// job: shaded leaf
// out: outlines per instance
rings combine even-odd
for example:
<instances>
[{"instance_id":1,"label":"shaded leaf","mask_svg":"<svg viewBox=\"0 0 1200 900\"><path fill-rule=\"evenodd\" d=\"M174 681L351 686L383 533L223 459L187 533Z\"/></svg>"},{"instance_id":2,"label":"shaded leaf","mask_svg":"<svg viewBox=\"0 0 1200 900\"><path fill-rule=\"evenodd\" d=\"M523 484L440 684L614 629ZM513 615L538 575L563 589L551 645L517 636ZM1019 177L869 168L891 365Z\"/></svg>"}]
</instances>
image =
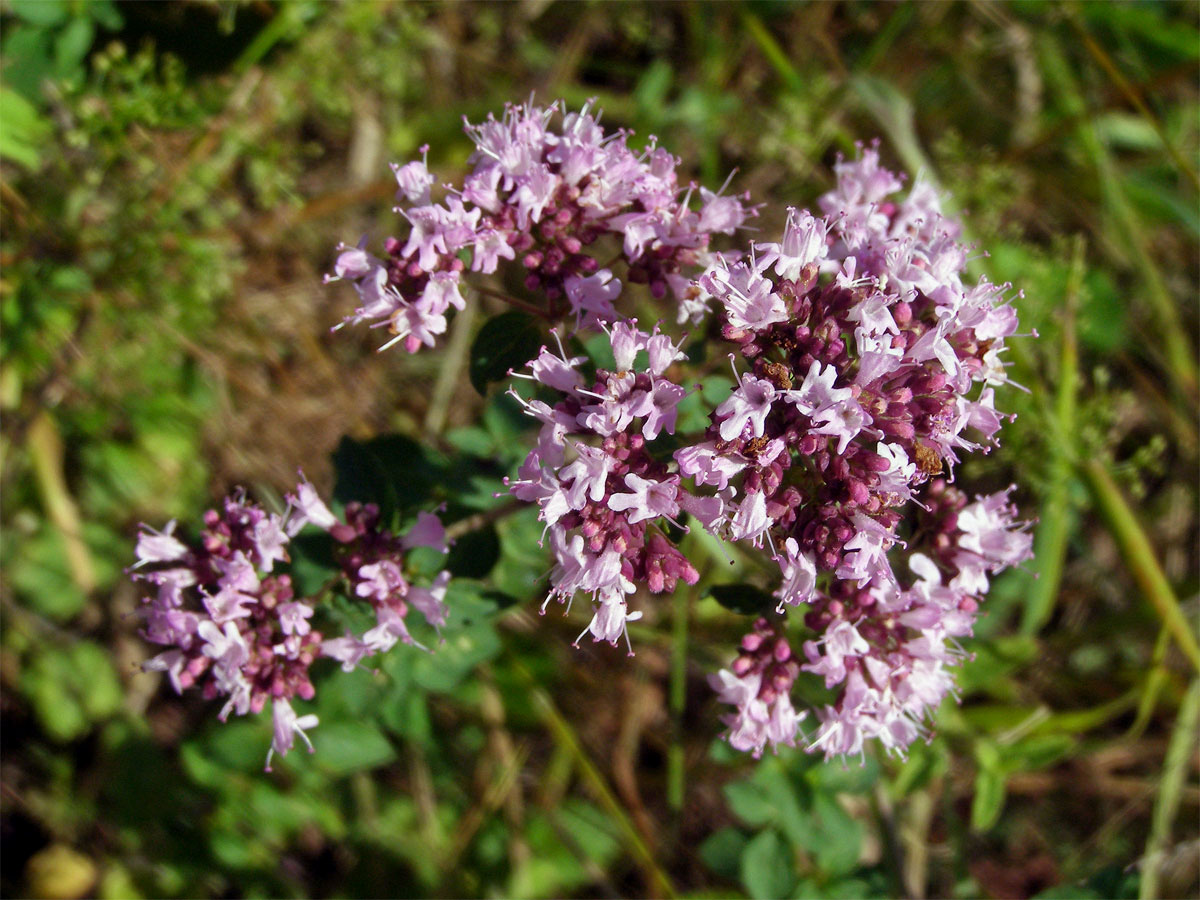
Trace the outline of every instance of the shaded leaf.
<instances>
[{"instance_id":1,"label":"shaded leaf","mask_svg":"<svg viewBox=\"0 0 1200 900\"><path fill-rule=\"evenodd\" d=\"M760 589L748 584L743 583L728 585L713 585L708 592L720 605L733 612L744 615L765 615L777 608L778 600Z\"/></svg>"},{"instance_id":2,"label":"shaded leaf","mask_svg":"<svg viewBox=\"0 0 1200 900\"><path fill-rule=\"evenodd\" d=\"M500 540L494 525L488 524L481 528L458 537L445 560L445 567L454 575L459 577L482 578L488 574L498 561L500 554Z\"/></svg>"},{"instance_id":3,"label":"shaded leaf","mask_svg":"<svg viewBox=\"0 0 1200 900\"><path fill-rule=\"evenodd\" d=\"M486 321L474 339L470 353L469 372L471 383L481 395L486 395L489 383L507 378L509 370L522 368L537 355L543 343L542 334L532 316L516 311L509 311L498 315Z\"/></svg>"},{"instance_id":4,"label":"shaded leaf","mask_svg":"<svg viewBox=\"0 0 1200 900\"><path fill-rule=\"evenodd\" d=\"M713 833L699 846L699 855L704 862L715 874L732 879L738 876L741 857L750 839L739 829L727 826Z\"/></svg>"},{"instance_id":5,"label":"shaded leaf","mask_svg":"<svg viewBox=\"0 0 1200 900\"><path fill-rule=\"evenodd\" d=\"M332 456L337 478L333 497L343 505L352 501L377 503L381 509L382 521L386 524L394 522L397 514L426 505L439 479L441 465L428 450L409 438L399 435L385 435L362 442L344 436Z\"/></svg>"}]
</instances>

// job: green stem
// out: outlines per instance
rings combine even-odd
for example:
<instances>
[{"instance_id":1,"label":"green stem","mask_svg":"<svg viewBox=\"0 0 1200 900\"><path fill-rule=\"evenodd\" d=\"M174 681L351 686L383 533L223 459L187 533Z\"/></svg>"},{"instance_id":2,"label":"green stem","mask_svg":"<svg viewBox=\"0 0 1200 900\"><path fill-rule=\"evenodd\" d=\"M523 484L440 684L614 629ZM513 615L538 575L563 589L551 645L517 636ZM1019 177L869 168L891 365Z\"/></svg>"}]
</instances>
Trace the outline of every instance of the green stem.
<instances>
[{"instance_id":1,"label":"green stem","mask_svg":"<svg viewBox=\"0 0 1200 900\"><path fill-rule=\"evenodd\" d=\"M1167 578L1156 558L1149 539L1104 464L1095 459L1081 461L1081 472L1103 517L1140 589L1151 603L1176 642L1195 668L1200 672L1200 646Z\"/></svg>"},{"instance_id":2,"label":"green stem","mask_svg":"<svg viewBox=\"0 0 1200 900\"><path fill-rule=\"evenodd\" d=\"M670 898L677 896L673 886L601 773L584 750L571 726L557 709L548 693L539 686L527 668L518 661L513 661L514 672L525 685L529 692L533 707L558 745L570 755L580 776L600 805L615 823L624 841L645 872L648 881L658 894Z\"/></svg>"},{"instance_id":3,"label":"green stem","mask_svg":"<svg viewBox=\"0 0 1200 900\"><path fill-rule=\"evenodd\" d=\"M676 825L683 806L685 778L683 736L683 718L686 702L686 683L691 591L677 589L673 598L673 624L669 696L671 723L671 741L668 752L668 805L675 815Z\"/></svg>"},{"instance_id":4,"label":"green stem","mask_svg":"<svg viewBox=\"0 0 1200 900\"><path fill-rule=\"evenodd\" d=\"M536 305L496 290L484 286L472 285L472 289L477 293L498 299L514 307L548 321L557 318L551 312Z\"/></svg>"},{"instance_id":5,"label":"green stem","mask_svg":"<svg viewBox=\"0 0 1200 900\"><path fill-rule=\"evenodd\" d=\"M1159 876L1162 866L1164 852L1170 841L1172 826L1179 808L1181 791L1193 753L1198 721L1200 717L1200 678L1193 681L1181 704L1178 717L1170 738L1157 797L1152 817L1151 831L1142 861L1142 874L1139 891L1139 900L1150 900L1161 895L1159 888Z\"/></svg>"},{"instance_id":6,"label":"green stem","mask_svg":"<svg viewBox=\"0 0 1200 900\"><path fill-rule=\"evenodd\" d=\"M1151 657L1151 667L1145 678L1136 716L1126 735L1127 740L1135 740L1143 734L1157 705L1160 694L1167 681L1166 653L1170 642L1170 632L1164 625L1160 630Z\"/></svg>"},{"instance_id":7,"label":"green stem","mask_svg":"<svg viewBox=\"0 0 1200 900\"><path fill-rule=\"evenodd\" d=\"M1044 504L1036 541L1037 579L1030 587L1020 627L1022 634L1032 635L1041 630L1052 616L1061 580L1071 528L1070 492L1074 447L1059 441L1051 441L1051 486ZM1061 353L1054 418L1065 435L1075 435L1076 399L1078 387L1078 348L1076 338L1076 311L1084 274L1085 242L1082 235L1076 235L1063 312Z\"/></svg>"}]
</instances>

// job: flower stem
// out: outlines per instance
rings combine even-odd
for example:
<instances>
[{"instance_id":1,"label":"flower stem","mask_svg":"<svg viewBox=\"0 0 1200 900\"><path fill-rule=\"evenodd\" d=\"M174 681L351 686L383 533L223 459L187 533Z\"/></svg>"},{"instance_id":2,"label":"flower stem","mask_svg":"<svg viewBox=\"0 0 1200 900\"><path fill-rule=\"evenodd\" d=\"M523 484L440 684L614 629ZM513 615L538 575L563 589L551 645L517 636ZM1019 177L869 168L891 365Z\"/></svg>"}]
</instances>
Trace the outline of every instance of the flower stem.
<instances>
[{"instance_id":1,"label":"flower stem","mask_svg":"<svg viewBox=\"0 0 1200 900\"><path fill-rule=\"evenodd\" d=\"M669 696L669 704L671 723L671 741L668 753L668 803L677 824L683 807L685 780L684 776L683 717L686 703L687 653L691 599L692 591L676 590L673 600L673 623Z\"/></svg>"},{"instance_id":2,"label":"flower stem","mask_svg":"<svg viewBox=\"0 0 1200 900\"><path fill-rule=\"evenodd\" d=\"M629 849L642 866L653 891L660 896L674 898L676 893L669 879L655 859L653 854L610 788L604 777L582 747L574 730L558 710L545 690L539 686L527 668L521 662L514 662L514 672L525 685L530 694L533 708L551 733L555 741L572 759L580 776L602 808L612 818Z\"/></svg>"},{"instance_id":3,"label":"flower stem","mask_svg":"<svg viewBox=\"0 0 1200 900\"><path fill-rule=\"evenodd\" d=\"M1166 576L1156 558L1149 539L1105 466L1095 458L1081 462L1081 471L1095 501L1131 572L1145 596L1150 600L1163 623L1196 670L1200 672L1200 646Z\"/></svg>"},{"instance_id":4,"label":"flower stem","mask_svg":"<svg viewBox=\"0 0 1200 900\"><path fill-rule=\"evenodd\" d=\"M1193 754L1197 725L1200 718L1200 678L1193 681L1182 701L1176 723L1171 735L1152 817L1151 831L1142 860L1139 900L1147 900L1160 896L1159 881L1165 851L1170 841L1172 824L1178 812L1182 788L1189 769L1189 761Z\"/></svg>"},{"instance_id":5,"label":"flower stem","mask_svg":"<svg viewBox=\"0 0 1200 900\"><path fill-rule=\"evenodd\" d=\"M496 290L484 286L472 285L473 290L480 294L490 296L526 312L544 319L551 320L556 317L549 311L536 305Z\"/></svg>"}]
</instances>

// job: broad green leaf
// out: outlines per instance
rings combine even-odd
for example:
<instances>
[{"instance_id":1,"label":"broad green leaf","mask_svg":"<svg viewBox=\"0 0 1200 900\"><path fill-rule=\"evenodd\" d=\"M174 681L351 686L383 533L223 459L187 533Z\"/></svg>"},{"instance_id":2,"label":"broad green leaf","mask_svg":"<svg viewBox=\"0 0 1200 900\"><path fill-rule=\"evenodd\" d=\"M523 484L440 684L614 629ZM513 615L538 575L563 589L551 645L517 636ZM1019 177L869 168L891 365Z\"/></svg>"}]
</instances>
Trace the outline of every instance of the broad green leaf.
<instances>
[{"instance_id":1,"label":"broad green leaf","mask_svg":"<svg viewBox=\"0 0 1200 900\"><path fill-rule=\"evenodd\" d=\"M89 727L88 718L77 696L70 690L71 674L71 663L67 654L61 650L52 648L39 653L26 667L22 674L22 688L31 703L41 725L52 738L58 741L66 742L84 735Z\"/></svg>"},{"instance_id":2,"label":"broad green leaf","mask_svg":"<svg viewBox=\"0 0 1200 900\"><path fill-rule=\"evenodd\" d=\"M734 827L726 826L713 833L699 847L699 856L716 875L731 879L738 878L740 861L749 839L742 831Z\"/></svg>"},{"instance_id":3,"label":"broad green leaf","mask_svg":"<svg viewBox=\"0 0 1200 900\"><path fill-rule=\"evenodd\" d=\"M18 24L8 28L2 42L3 76L5 85L30 103L40 107L44 102L43 88L45 81L52 76L52 31L26 24ZM0 131L9 130L7 126Z\"/></svg>"},{"instance_id":4,"label":"broad green leaf","mask_svg":"<svg viewBox=\"0 0 1200 900\"><path fill-rule=\"evenodd\" d=\"M123 24L122 17L112 0L88 0L87 11L93 20L105 28L111 30L119 30Z\"/></svg>"},{"instance_id":5,"label":"broad green leaf","mask_svg":"<svg viewBox=\"0 0 1200 900\"><path fill-rule=\"evenodd\" d=\"M474 339L470 353L469 372L471 383L481 395L486 395L489 383L505 379L510 370L519 369L535 358L544 342L542 333L534 319L525 313L510 311L498 315L486 321Z\"/></svg>"},{"instance_id":6,"label":"broad green leaf","mask_svg":"<svg viewBox=\"0 0 1200 900\"><path fill-rule=\"evenodd\" d=\"M1005 775L995 769L981 768L975 779L971 813L971 827L973 831L980 832L990 829L998 820L1005 801Z\"/></svg>"},{"instance_id":7,"label":"broad green leaf","mask_svg":"<svg viewBox=\"0 0 1200 900\"><path fill-rule=\"evenodd\" d=\"M337 477L334 492L334 499L343 504L355 501L377 504L380 508L383 524L393 523L399 513L424 507L439 482L443 464L432 452L409 438L393 433L361 442L348 437L343 438L332 456Z\"/></svg>"},{"instance_id":8,"label":"broad green leaf","mask_svg":"<svg viewBox=\"0 0 1200 900\"><path fill-rule=\"evenodd\" d=\"M31 24L44 27L58 25L66 21L69 14L69 9L66 0L10 0L9 7L14 14L20 19Z\"/></svg>"},{"instance_id":9,"label":"broad green leaf","mask_svg":"<svg viewBox=\"0 0 1200 900\"><path fill-rule=\"evenodd\" d=\"M32 104L15 91L5 87L0 87L0 122L4 123L0 129L0 156L30 169L37 169L40 163L40 151L52 129L50 123L43 119Z\"/></svg>"},{"instance_id":10,"label":"broad green leaf","mask_svg":"<svg viewBox=\"0 0 1200 900\"><path fill-rule=\"evenodd\" d=\"M613 822L596 806L579 798L568 798L557 811L558 820L574 838L592 860L601 866L608 866L617 856L622 846Z\"/></svg>"},{"instance_id":11,"label":"broad green leaf","mask_svg":"<svg viewBox=\"0 0 1200 900\"><path fill-rule=\"evenodd\" d=\"M806 776L816 791L830 794L843 793L861 794L870 791L879 778L879 763L873 756L860 761L852 760L833 760L816 765L807 771Z\"/></svg>"},{"instance_id":12,"label":"broad green leaf","mask_svg":"<svg viewBox=\"0 0 1200 900\"><path fill-rule=\"evenodd\" d=\"M766 615L778 606L778 600L760 589L748 584L742 583L727 585L714 585L709 590L709 594L722 606L731 611L742 615L755 616Z\"/></svg>"},{"instance_id":13,"label":"broad green leaf","mask_svg":"<svg viewBox=\"0 0 1200 900\"><path fill-rule=\"evenodd\" d=\"M316 751L315 762L322 770L336 776L343 776L358 771L368 770L388 763L396 758L396 750L384 735L377 728L365 722L335 722L321 725L311 735Z\"/></svg>"},{"instance_id":14,"label":"broad green leaf","mask_svg":"<svg viewBox=\"0 0 1200 900\"><path fill-rule=\"evenodd\" d=\"M225 768L227 774L235 772L256 776L262 772L271 738L270 726L271 711L269 706L263 713L239 718L226 723L212 722L207 727L207 734L192 743L210 760ZM220 707L216 705L211 711L214 716ZM305 711L298 708L299 715Z\"/></svg>"},{"instance_id":15,"label":"broad green leaf","mask_svg":"<svg viewBox=\"0 0 1200 900\"><path fill-rule=\"evenodd\" d=\"M778 810L763 787L753 781L739 781L726 784L722 790L731 809L743 822L752 827L760 827L778 821Z\"/></svg>"},{"instance_id":16,"label":"broad green leaf","mask_svg":"<svg viewBox=\"0 0 1200 900\"><path fill-rule=\"evenodd\" d=\"M545 581L538 581L550 566L547 550L539 544L545 524L538 519L538 509L531 506L496 524L501 540L501 558L491 574L491 580L495 588L522 602L527 602L547 590Z\"/></svg>"},{"instance_id":17,"label":"broad green leaf","mask_svg":"<svg viewBox=\"0 0 1200 900\"><path fill-rule=\"evenodd\" d=\"M336 564L333 553L334 542L328 534L315 528L310 528L292 538L288 548L291 559L289 571L298 594L312 596L316 594L340 571Z\"/></svg>"},{"instance_id":18,"label":"broad green leaf","mask_svg":"<svg viewBox=\"0 0 1200 900\"><path fill-rule=\"evenodd\" d=\"M44 521L36 533L20 541L20 556L9 558L14 549L12 534L5 543L5 570L11 584L27 607L56 621L65 622L79 613L87 603L87 597L72 578L66 555L66 545L59 531Z\"/></svg>"},{"instance_id":19,"label":"broad green leaf","mask_svg":"<svg viewBox=\"0 0 1200 900\"><path fill-rule=\"evenodd\" d=\"M479 529L460 536L445 559L445 566L455 577L484 578L496 564L500 555L500 540L494 525L489 524Z\"/></svg>"},{"instance_id":20,"label":"broad green leaf","mask_svg":"<svg viewBox=\"0 0 1200 900\"><path fill-rule=\"evenodd\" d=\"M92 44L94 33L94 23L88 18L75 17L56 36L54 45L55 53L55 70L58 78L68 78L75 75L81 71L81 65Z\"/></svg>"},{"instance_id":21,"label":"broad green leaf","mask_svg":"<svg viewBox=\"0 0 1200 900\"><path fill-rule=\"evenodd\" d=\"M741 880L753 900L774 900L788 895L792 889L795 881L795 866L792 853L778 833L772 829L761 832L748 843L742 855L740 867Z\"/></svg>"},{"instance_id":22,"label":"broad green leaf","mask_svg":"<svg viewBox=\"0 0 1200 900\"><path fill-rule=\"evenodd\" d=\"M117 712L120 708L124 693L109 654L102 646L90 641L76 643L69 651L72 669L72 687L80 698L83 709L91 721L99 721Z\"/></svg>"},{"instance_id":23,"label":"broad green leaf","mask_svg":"<svg viewBox=\"0 0 1200 900\"><path fill-rule=\"evenodd\" d=\"M1004 749L1003 769L1007 772L1030 771L1046 768L1055 764L1069 755L1078 743L1078 738L1069 734L1046 734L1027 737Z\"/></svg>"},{"instance_id":24,"label":"broad green leaf","mask_svg":"<svg viewBox=\"0 0 1200 900\"><path fill-rule=\"evenodd\" d=\"M499 637L489 622L456 631L448 626L445 643L439 644L433 654L422 654L415 663L413 670L414 682L431 692L450 692L480 663L492 658L499 652L501 646Z\"/></svg>"},{"instance_id":25,"label":"broad green leaf","mask_svg":"<svg viewBox=\"0 0 1200 900\"><path fill-rule=\"evenodd\" d=\"M21 682L23 691L29 698L41 724L54 739L66 742L83 736L99 721L117 712L123 697L123 691L108 655L98 644L84 640L66 649L49 648L38 653L23 671Z\"/></svg>"},{"instance_id":26,"label":"broad green leaf","mask_svg":"<svg viewBox=\"0 0 1200 900\"><path fill-rule=\"evenodd\" d=\"M862 833L860 825L841 806L834 795L827 793L817 793L814 798L814 828L820 839L813 851L816 863L821 870L830 875L843 875L855 869L861 850Z\"/></svg>"}]
</instances>

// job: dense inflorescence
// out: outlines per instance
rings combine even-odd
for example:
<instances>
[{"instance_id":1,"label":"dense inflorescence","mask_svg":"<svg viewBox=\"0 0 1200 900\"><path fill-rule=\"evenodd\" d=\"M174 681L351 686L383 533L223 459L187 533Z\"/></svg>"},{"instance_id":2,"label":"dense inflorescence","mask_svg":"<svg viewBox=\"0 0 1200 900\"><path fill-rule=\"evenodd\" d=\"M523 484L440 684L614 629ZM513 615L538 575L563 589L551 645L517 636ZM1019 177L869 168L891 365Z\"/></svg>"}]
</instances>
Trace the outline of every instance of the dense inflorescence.
<instances>
[{"instance_id":1,"label":"dense inflorescence","mask_svg":"<svg viewBox=\"0 0 1200 900\"><path fill-rule=\"evenodd\" d=\"M386 259L379 260L360 247L342 247L331 277L353 280L362 304L347 322L371 321L395 335L384 347L400 341L410 353L435 343L436 336L445 332L449 307L463 308L462 286L464 273L494 274L503 259L523 268L525 288L548 301L551 315L569 311L578 328L612 322L618 317L612 303L623 287L610 268L613 251L605 236L620 242L616 259L624 259L627 281L646 285L660 299L671 289L685 306L694 298L693 279L712 259L709 249L711 234L732 234L754 210L737 197L679 186L675 169L679 161L653 140L639 155L627 146L629 131L605 132L587 105L577 113L556 105L544 108L529 104L509 106L501 119L465 126L477 149L461 188L448 186L444 202L432 201L433 179L424 158L393 167L399 184L397 209L410 223L406 240L392 237L385 242ZM692 195L700 193L700 210L688 208ZM560 114L561 127L551 127Z\"/></svg>"},{"instance_id":2,"label":"dense inflorescence","mask_svg":"<svg viewBox=\"0 0 1200 900\"><path fill-rule=\"evenodd\" d=\"M957 240L960 228L941 214L937 193L920 183L904 199L893 199L901 180L879 166L877 151L869 147L857 161L837 164L837 188L820 199L824 216L791 209L781 243L758 243L748 259L708 270L700 285L720 303L722 335L738 347L732 357L739 382L728 399L715 409L705 439L674 454L681 472L720 491L727 536L769 548L781 569L780 608L805 607L805 622L819 637L804 644L807 670L839 690L836 702L817 712L820 724L812 745L830 755L859 753L868 737L900 752L920 734L924 721L953 685L947 669L961 656L954 639L968 634L989 574L1028 558L1031 542L1002 493L971 503L943 481L964 452L993 446L1003 418L994 408L994 388L1007 381L1000 355L1017 322L1014 310L1001 299L1007 286L962 284L968 249Z\"/></svg>"},{"instance_id":3,"label":"dense inflorescence","mask_svg":"<svg viewBox=\"0 0 1200 900\"><path fill-rule=\"evenodd\" d=\"M652 593L673 592L679 580L694 585L699 573L666 535L664 523L674 523L684 510L703 520L714 505L683 490L679 475L648 452L648 445L663 433L673 434L678 404L687 392L665 376L668 368L683 356L667 334L641 332L633 320L614 324L609 335L615 370L599 369L589 389L578 369L585 357L568 357L560 343L558 356L545 347L529 366L532 380L564 395L554 406L514 394L529 414L542 423L539 439L508 488L517 498L538 504L556 560L550 596L568 602L580 591L594 598L594 615L588 628L595 640L615 642L626 633L626 623L642 615L628 610L626 596L643 584ZM638 371L635 362L640 352L646 355L646 367Z\"/></svg>"},{"instance_id":4,"label":"dense inflorescence","mask_svg":"<svg viewBox=\"0 0 1200 900\"><path fill-rule=\"evenodd\" d=\"M377 507L348 504L344 522L335 517L308 482L301 482L284 515L270 514L238 492L226 498L220 510L208 510L198 540L188 543L176 536L174 521L160 533L144 527L137 544L133 577L154 587L154 594L143 599L144 639L168 648L145 663L145 670L165 672L176 693L198 685L206 699L226 697L218 718L260 712L270 701L275 732L267 760L290 751L297 734L312 749L305 732L318 724L316 715L296 715L291 700L311 700L315 693L308 669L321 656L338 659L348 671L368 656L387 651L398 642L413 643L404 619L412 606L435 628L446 622L445 592L449 573L438 574L430 587L417 587L406 578L404 552L419 545L446 551L444 530L435 516L423 514L403 538L380 528ZM363 634L328 639L309 622L318 606L316 598L297 597L289 574L275 572L276 563L287 563L290 539L309 523L330 532L349 595L370 601L377 625Z\"/></svg>"}]
</instances>

